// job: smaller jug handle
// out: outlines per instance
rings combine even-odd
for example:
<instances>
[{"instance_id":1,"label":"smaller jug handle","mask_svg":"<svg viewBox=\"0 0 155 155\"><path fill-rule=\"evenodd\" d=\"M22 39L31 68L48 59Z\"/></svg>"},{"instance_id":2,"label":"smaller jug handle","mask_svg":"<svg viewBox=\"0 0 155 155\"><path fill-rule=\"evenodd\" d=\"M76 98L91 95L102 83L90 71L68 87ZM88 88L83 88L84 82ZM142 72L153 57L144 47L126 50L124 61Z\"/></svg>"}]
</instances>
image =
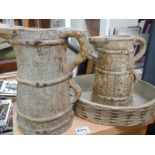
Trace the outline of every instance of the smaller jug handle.
<instances>
[{"instance_id":1,"label":"smaller jug handle","mask_svg":"<svg viewBox=\"0 0 155 155\"><path fill-rule=\"evenodd\" d=\"M74 98L71 102L71 104L73 104L80 98L82 91L82 90L78 84L72 79L70 79L69 82L70 89L71 88L75 91L75 95L76 94Z\"/></svg>"},{"instance_id":2,"label":"smaller jug handle","mask_svg":"<svg viewBox=\"0 0 155 155\"><path fill-rule=\"evenodd\" d=\"M134 57L134 61L135 63L140 59L142 58L146 51L147 46L146 43L145 39L141 38L143 37L136 36L135 39L135 43L138 42L142 45L141 46L140 50Z\"/></svg>"},{"instance_id":3,"label":"smaller jug handle","mask_svg":"<svg viewBox=\"0 0 155 155\"><path fill-rule=\"evenodd\" d=\"M80 47L80 51L78 55L76 57L71 63L67 65L65 69L70 70L68 71L72 71L74 67L78 65L84 61L88 55L89 53L89 48L88 44L89 45L87 41L86 36L84 32L76 29L70 28L63 28L65 29L61 29L59 33L59 37L63 39L68 39L69 37L73 37L77 39L79 43Z\"/></svg>"}]
</instances>

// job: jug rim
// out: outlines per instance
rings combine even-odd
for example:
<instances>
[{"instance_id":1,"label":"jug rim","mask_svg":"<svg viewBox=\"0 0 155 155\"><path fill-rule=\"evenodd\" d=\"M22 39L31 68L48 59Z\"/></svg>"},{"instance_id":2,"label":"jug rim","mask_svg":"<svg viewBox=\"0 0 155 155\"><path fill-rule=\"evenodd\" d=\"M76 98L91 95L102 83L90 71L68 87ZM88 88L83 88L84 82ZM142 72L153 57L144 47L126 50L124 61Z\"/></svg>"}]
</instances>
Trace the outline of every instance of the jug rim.
<instances>
[{"instance_id":1,"label":"jug rim","mask_svg":"<svg viewBox=\"0 0 155 155\"><path fill-rule=\"evenodd\" d=\"M57 30L64 30L62 29L66 30L70 29L80 31L85 31L79 28L67 27L63 27L49 28L43 28L29 27L17 26L13 26L15 27L4 27L0 28L2 30L10 30L14 31L15 30L20 31L24 30L25 31L50 31L54 30L52 31Z\"/></svg>"},{"instance_id":2,"label":"jug rim","mask_svg":"<svg viewBox=\"0 0 155 155\"><path fill-rule=\"evenodd\" d=\"M134 40L135 36L125 35L115 35L113 36L106 36L104 37L98 36L88 38L91 40L89 41L116 41L114 40L119 41L125 41Z\"/></svg>"}]
</instances>

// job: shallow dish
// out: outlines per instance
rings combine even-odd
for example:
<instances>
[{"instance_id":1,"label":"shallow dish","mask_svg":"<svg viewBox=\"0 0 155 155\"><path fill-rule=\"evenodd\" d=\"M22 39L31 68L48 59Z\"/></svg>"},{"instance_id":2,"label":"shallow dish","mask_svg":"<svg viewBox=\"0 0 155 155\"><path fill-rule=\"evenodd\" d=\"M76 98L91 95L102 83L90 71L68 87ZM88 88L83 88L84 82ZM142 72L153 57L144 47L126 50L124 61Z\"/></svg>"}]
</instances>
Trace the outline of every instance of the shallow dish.
<instances>
[{"instance_id":1,"label":"shallow dish","mask_svg":"<svg viewBox=\"0 0 155 155\"><path fill-rule=\"evenodd\" d=\"M78 102L75 103L75 107L74 107L76 115L82 118L93 122L96 123L108 125L119 126L132 126L140 124L155 115L155 87L148 83L143 81L140 81L136 83L134 88L133 105L125 106L126 107L118 106L113 106L103 105L91 101L91 95L93 84L94 79L94 75L92 74L86 74L88 75L77 76L75 79L78 84L79 84L83 91L83 92Z\"/></svg>"}]
</instances>

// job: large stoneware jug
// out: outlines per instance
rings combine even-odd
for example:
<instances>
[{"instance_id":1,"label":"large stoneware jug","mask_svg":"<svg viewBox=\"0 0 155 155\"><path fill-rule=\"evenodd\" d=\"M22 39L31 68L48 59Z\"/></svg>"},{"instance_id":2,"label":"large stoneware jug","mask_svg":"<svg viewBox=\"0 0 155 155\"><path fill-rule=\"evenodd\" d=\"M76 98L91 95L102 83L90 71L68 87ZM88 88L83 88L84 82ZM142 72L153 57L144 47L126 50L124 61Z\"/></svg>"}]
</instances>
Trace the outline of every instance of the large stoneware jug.
<instances>
[{"instance_id":1,"label":"large stoneware jug","mask_svg":"<svg viewBox=\"0 0 155 155\"><path fill-rule=\"evenodd\" d=\"M60 134L67 130L70 126L72 121L73 115L72 104L80 97L81 91L77 84L72 80L72 69L83 61L84 61L88 53L87 41L85 37L85 33L76 29L65 28L45 29L36 29L22 28L17 27L13 28L0 28L0 43L6 42L11 44L16 53L17 67L18 71L17 76L18 85L17 90L17 105L16 107L18 124L24 133L29 134ZM80 53L72 61L68 62L66 55L66 41L70 37L74 37L78 40L80 47ZM69 89L70 87L75 90L76 96L71 102Z\"/></svg>"},{"instance_id":2,"label":"large stoneware jug","mask_svg":"<svg viewBox=\"0 0 155 155\"><path fill-rule=\"evenodd\" d=\"M127 106L132 104L133 100L133 87L135 79L134 67L134 63L140 59L144 54L146 50L146 43L144 39L140 37L124 36L111 36L113 37L102 38L98 37L94 37L90 38L90 41L94 46L98 52L98 60L96 68L95 79L95 80L92 92L92 100L99 103L108 105L117 106ZM140 43L141 47L140 51L134 57L134 46L136 42Z\"/></svg>"}]
</instances>

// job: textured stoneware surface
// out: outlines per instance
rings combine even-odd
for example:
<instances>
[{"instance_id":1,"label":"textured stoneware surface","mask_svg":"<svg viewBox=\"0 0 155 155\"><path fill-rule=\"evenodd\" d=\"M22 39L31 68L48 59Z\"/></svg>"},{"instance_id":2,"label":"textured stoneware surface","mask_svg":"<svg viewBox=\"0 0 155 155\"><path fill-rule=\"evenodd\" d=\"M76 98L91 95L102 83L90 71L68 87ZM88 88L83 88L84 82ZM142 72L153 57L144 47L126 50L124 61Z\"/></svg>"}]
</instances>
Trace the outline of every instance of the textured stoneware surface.
<instances>
[{"instance_id":1,"label":"textured stoneware surface","mask_svg":"<svg viewBox=\"0 0 155 155\"><path fill-rule=\"evenodd\" d=\"M88 52L87 42L85 36L85 32L75 29L60 28L56 29L32 29L20 28L16 28L8 29L0 29L0 43L9 42L13 47L16 52L17 66L18 70L17 77L18 84L17 91L17 118L19 127L27 134L58 134L62 133L68 129L71 124L73 115L72 104L70 101L69 91L69 87L72 87L76 91L76 96L73 102L79 98L81 93L80 87L78 87L72 79L72 69L77 65L86 59ZM66 40L69 37L75 37L78 41L81 49L79 54L69 63L68 63L66 55Z\"/></svg>"}]
</instances>

